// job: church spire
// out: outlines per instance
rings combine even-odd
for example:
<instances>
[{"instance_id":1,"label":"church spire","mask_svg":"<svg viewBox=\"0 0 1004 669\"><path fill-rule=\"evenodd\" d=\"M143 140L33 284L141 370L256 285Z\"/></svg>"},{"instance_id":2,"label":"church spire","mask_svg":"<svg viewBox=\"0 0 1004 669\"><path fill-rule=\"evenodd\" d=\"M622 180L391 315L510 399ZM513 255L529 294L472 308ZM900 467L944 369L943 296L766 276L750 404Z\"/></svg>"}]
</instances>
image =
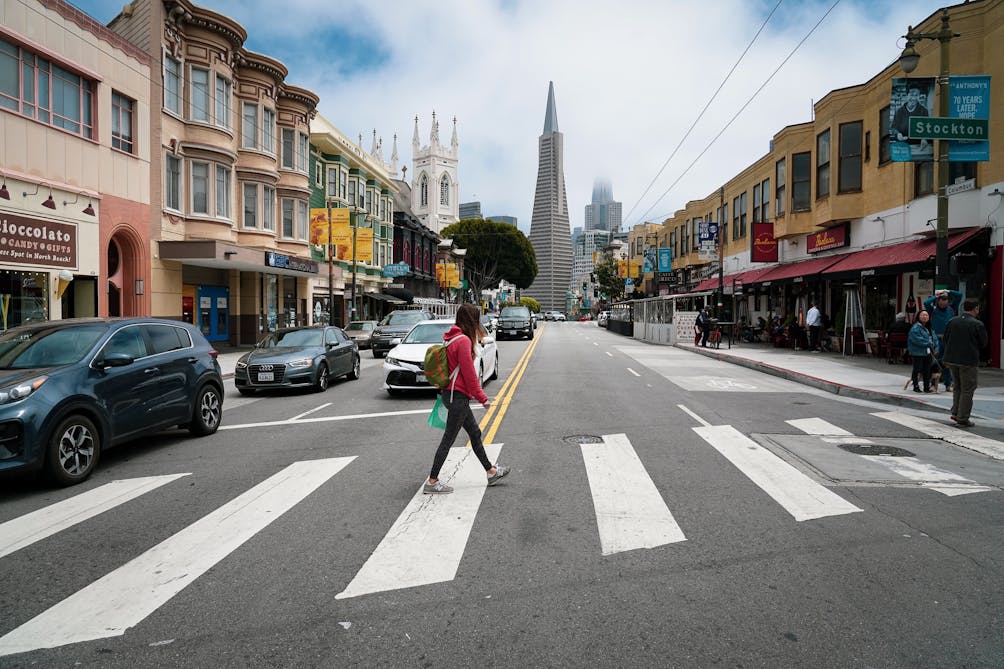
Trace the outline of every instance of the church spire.
<instances>
[{"instance_id":1,"label":"church spire","mask_svg":"<svg viewBox=\"0 0 1004 669\"><path fill-rule=\"evenodd\" d=\"M417 153L419 149L420 145L418 118L416 114L415 119L414 130L412 144L413 142L413 153Z\"/></svg>"},{"instance_id":2,"label":"church spire","mask_svg":"<svg viewBox=\"0 0 1004 669\"><path fill-rule=\"evenodd\" d=\"M455 153L458 148L458 144L457 125L457 120L455 116L453 118L453 125L451 143L452 149Z\"/></svg>"},{"instance_id":3,"label":"church spire","mask_svg":"<svg viewBox=\"0 0 1004 669\"><path fill-rule=\"evenodd\" d=\"M545 119L543 134L550 134L559 132L554 94L553 81L550 81L549 86Z\"/></svg>"},{"instance_id":4,"label":"church spire","mask_svg":"<svg viewBox=\"0 0 1004 669\"><path fill-rule=\"evenodd\" d=\"M370 155L376 157L378 149L377 137L377 133L375 127L372 132L372 142L371 146Z\"/></svg>"},{"instance_id":5,"label":"church spire","mask_svg":"<svg viewBox=\"0 0 1004 669\"><path fill-rule=\"evenodd\" d=\"M432 125L430 135L430 141L431 145L435 147L439 145L439 128L437 120L435 110L432 113Z\"/></svg>"},{"instance_id":6,"label":"church spire","mask_svg":"<svg viewBox=\"0 0 1004 669\"><path fill-rule=\"evenodd\" d=\"M392 150L391 157L391 174L396 175L398 171L398 164L399 158L397 144L397 137L396 132L393 136Z\"/></svg>"}]
</instances>

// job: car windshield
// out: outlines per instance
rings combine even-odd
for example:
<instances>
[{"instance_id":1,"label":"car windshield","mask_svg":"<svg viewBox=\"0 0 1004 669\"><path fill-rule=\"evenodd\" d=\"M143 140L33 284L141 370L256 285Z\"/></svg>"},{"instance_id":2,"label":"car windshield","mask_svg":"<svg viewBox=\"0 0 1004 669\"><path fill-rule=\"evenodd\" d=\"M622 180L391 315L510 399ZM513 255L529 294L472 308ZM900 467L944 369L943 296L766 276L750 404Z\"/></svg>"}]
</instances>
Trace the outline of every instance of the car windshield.
<instances>
[{"instance_id":1,"label":"car windshield","mask_svg":"<svg viewBox=\"0 0 1004 669\"><path fill-rule=\"evenodd\" d=\"M414 327L408 334L403 341L403 343L410 344L414 343L421 344L426 344L441 343L445 332L451 327L452 323L445 323L441 324L425 324Z\"/></svg>"},{"instance_id":2,"label":"car windshield","mask_svg":"<svg viewBox=\"0 0 1004 669\"><path fill-rule=\"evenodd\" d=\"M502 310L501 315L502 318L529 318L529 311L524 307L507 307Z\"/></svg>"},{"instance_id":3,"label":"car windshield","mask_svg":"<svg viewBox=\"0 0 1004 669\"><path fill-rule=\"evenodd\" d=\"M371 322L353 322L349 324L347 329L350 330L368 331L374 329L374 324Z\"/></svg>"},{"instance_id":4,"label":"car windshield","mask_svg":"<svg viewBox=\"0 0 1004 669\"><path fill-rule=\"evenodd\" d=\"M318 347L322 345L322 338L323 334L320 329L305 329L273 333L261 341L258 346L262 348L289 347Z\"/></svg>"},{"instance_id":5,"label":"car windshield","mask_svg":"<svg viewBox=\"0 0 1004 669\"><path fill-rule=\"evenodd\" d=\"M413 311L415 312L402 311L389 313L381 322L380 325L405 325L414 324L426 319L427 317L423 312Z\"/></svg>"},{"instance_id":6,"label":"car windshield","mask_svg":"<svg viewBox=\"0 0 1004 669\"><path fill-rule=\"evenodd\" d=\"M91 350L108 328L105 324L90 324L71 327L35 329L25 331L12 330L0 337L0 369L26 369L66 365L78 362Z\"/></svg>"}]
</instances>

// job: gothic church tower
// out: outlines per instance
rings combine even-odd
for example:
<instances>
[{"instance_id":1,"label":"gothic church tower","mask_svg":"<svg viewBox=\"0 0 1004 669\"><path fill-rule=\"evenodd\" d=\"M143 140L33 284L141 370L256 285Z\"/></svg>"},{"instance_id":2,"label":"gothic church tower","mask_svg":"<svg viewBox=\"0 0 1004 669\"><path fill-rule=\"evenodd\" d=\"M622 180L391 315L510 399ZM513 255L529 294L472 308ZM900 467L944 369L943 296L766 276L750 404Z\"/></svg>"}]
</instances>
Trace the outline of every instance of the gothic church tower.
<instances>
[{"instance_id":1,"label":"gothic church tower","mask_svg":"<svg viewBox=\"0 0 1004 669\"><path fill-rule=\"evenodd\" d=\"M456 118L453 119L453 128L450 146L441 145L439 135L439 123L433 111L429 145L420 147L418 119L416 115L413 139L413 166L411 186L412 210L425 226L438 234L445 227L459 220L459 183L457 178L458 144Z\"/></svg>"}]
</instances>

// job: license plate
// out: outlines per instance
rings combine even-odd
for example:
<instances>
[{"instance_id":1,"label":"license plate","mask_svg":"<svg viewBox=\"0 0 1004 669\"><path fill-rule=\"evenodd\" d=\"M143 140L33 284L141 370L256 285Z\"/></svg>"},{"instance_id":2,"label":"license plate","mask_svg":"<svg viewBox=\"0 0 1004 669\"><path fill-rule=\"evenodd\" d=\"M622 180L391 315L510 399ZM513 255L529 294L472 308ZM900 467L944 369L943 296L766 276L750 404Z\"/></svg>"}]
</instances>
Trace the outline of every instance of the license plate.
<instances>
[{"instance_id":1,"label":"license plate","mask_svg":"<svg viewBox=\"0 0 1004 669\"><path fill-rule=\"evenodd\" d=\"M515 330L508 330L507 329L506 334L516 334L517 331Z\"/></svg>"},{"instance_id":2,"label":"license plate","mask_svg":"<svg viewBox=\"0 0 1004 669\"><path fill-rule=\"evenodd\" d=\"M416 373L416 382L426 382L427 378L424 374Z\"/></svg>"},{"instance_id":3,"label":"license plate","mask_svg":"<svg viewBox=\"0 0 1004 669\"><path fill-rule=\"evenodd\" d=\"M270 382L274 381L274 372L259 372L257 377L259 382Z\"/></svg>"}]
</instances>

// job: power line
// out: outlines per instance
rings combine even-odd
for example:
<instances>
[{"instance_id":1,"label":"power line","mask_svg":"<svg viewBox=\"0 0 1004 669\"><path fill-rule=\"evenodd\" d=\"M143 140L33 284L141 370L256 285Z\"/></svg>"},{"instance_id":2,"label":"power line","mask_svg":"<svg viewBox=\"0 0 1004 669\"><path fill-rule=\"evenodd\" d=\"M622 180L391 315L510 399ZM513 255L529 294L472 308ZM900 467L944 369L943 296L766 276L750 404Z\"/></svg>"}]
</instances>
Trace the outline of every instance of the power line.
<instances>
[{"instance_id":1,"label":"power line","mask_svg":"<svg viewBox=\"0 0 1004 669\"><path fill-rule=\"evenodd\" d=\"M640 218L644 220L648 214L679 182L732 124L770 82L797 51L802 46L840 2L842 0L836 0L800 42L794 48L763 83L739 109L722 129L687 167L684 171L659 197ZM661 219L668 218L672 212L655 217Z\"/></svg>"},{"instance_id":2,"label":"power line","mask_svg":"<svg viewBox=\"0 0 1004 669\"><path fill-rule=\"evenodd\" d=\"M622 219L626 221L648 193L701 119L744 58L782 2L784 0L779 0L767 16L758 30L708 101L662 166L628 212Z\"/></svg>"}]
</instances>

